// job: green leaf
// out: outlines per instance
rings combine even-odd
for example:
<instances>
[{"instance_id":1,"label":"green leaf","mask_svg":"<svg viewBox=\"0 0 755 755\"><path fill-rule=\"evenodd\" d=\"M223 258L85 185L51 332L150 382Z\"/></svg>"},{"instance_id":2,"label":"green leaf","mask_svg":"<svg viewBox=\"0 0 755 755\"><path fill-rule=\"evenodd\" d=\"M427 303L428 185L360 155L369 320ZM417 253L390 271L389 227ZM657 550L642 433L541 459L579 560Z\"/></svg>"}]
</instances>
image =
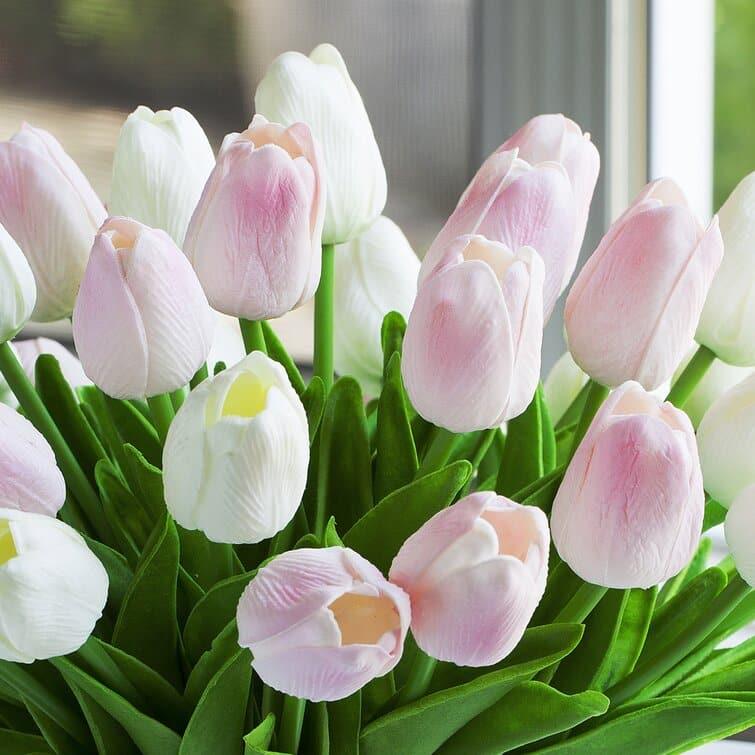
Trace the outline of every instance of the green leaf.
<instances>
[{"instance_id":1,"label":"green leaf","mask_svg":"<svg viewBox=\"0 0 755 755\"><path fill-rule=\"evenodd\" d=\"M477 473L477 477L479 481L484 481L492 478L492 486L486 489L494 490L505 447L505 436L501 429L497 428L492 441L486 453L480 462ZM479 484L477 489L481 489Z\"/></svg>"},{"instance_id":2,"label":"green leaf","mask_svg":"<svg viewBox=\"0 0 755 755\"><path fill-rule=\"evenodd\" d=\"M97 752L101 755L140 755L140 751L129 736L122 726L88 695L73 683L71 687L87 720L91 732L96 744Z\"/></svg>"},{"instance_id":3,"label":"green leaf","mask_svg":"<svg viewBox=\"0 0 755 755\"><path fill-rule=\"evenodd\" d=\"M685 679L684 684L689 683L707 675L747 661L755 660L755 635L733 647L714 650L710 655L706 661L696 668L694 672Z\"/></svg>"},{"instance_id":4,"label":"green leaf","mask_svg":"<svg viewBox=\"0 0 755 755\"><path fill-rule=\"evenodd\" d=\"M570 729L588 719L602 714L608 709L609 699L597 692L587 691L570 696L539 682L524 682L510 692L501 700L479 715L448 740L438 751L438 755L466 755L471 752L477 755L496 755Z\"/></svg>"},{"instance_id":5,"label":"green leaf","mask_svg":"<svg viewBox=\"0 0 755 755\"><path fill-rule=\"evenodd\" d=\"M245 728L245 719L252 675L250 654L246 649L240 649L214 676L205 689L189 722L179 750L180 755L238 755Z\"/></svg>"},{"instance_id":6,"label":"green leaf","mask_svg":"<svg viewBox=\"0 0 755 755\"><path fill-rule=\"evenodd\" d=\"M381 325L381 340L384 364L383 367L385 373L388 365L395 353L401 354L402 350L403 340L406 329L406 323L404 317L399 313L395 311L391 311L385 316Z\"/></svg>"},{"instance_id":7,"label":"green leaf","mask_svg":"<svg viewBox=\"0 0 755 755\"><path fill-rule=\"evenodd\" d=\"M563 561L559 561L549 574L545 592L533 615L530 625L535 626L549 623L558 615L584 583Z\"/></svg>"},{"instance_id":8,"label":"green leaf","mask_svg":"<svg viewBox=\"0 0 755 755\"><path fill-rule=\"evenodd\" d=\"M109 581L107 610L111 613L113 618L117 616L130 583L133 578L133 572L126 559L121 553L95 540L84 535L85 540L89 548L100 561L107 572Z\"/></svg>"},{"instance_id":9,"label":"green leaf","mask_svg":"<svg viewBox=\"0 0 755 755\"><path fill-rule=\"evenodd\" d=\"M56 755L80 755L84 752L90 753L94 750L84 747L71 736L43 711L28 700L24 699L24 704L31 715L38 728L48 745Z\"/></svg>"},{"instance_id":10,"label":"green leaf","mask_svg":"<svg viewBox=\"0 0 755 755\"><path fill-rule=\"evenodd\" d=\"M658 595L658 604L659 606L675 596L679 590L702 572L705 568L712 545L710 538L703 538L700 542L695 554L688 565L675 576L668 580L661 589Z\"/></svg>"},{"instance_id":11,"label":"green leaf","mask_svg":"<svg viewBox=\"0 0 755 755\"><path fill-rule=\"evenodd\" d=\"M727 509L715 500L709 499L706 502L703 524L703 532L704 532L722 523L726 519Z\"/></svg>"},{"instance_id":12,"label":"green leaf","mask_svg":"<svg viewBox=\"0 0 755 755\"><path fill-rule=\"evenodd\" d=\"M176 590L179 561L179 541L173 521L166 513L156 527L137 565L134 578L124 599L113 634L113 645L136 657L178 686L181 678L178 662L178 632L176 616Z\"/></svg>"},{"instance_id":13,"label":"green leaf","mask_svg":"<svg viewBox=\"0 0 755 755\"><path fill-rule=\"evenodd\" d=\"M401 376L400 355L395 351L386 366L383 388L380 396L377 417L375 475L373 490L375 500L379 501L392 492L412 482L418 468L418 460L405 400Z\"/></svg>"},{"instance_id":14,"label":"green leaf","mask_svg":"<svg viewBox=\"0 0 755 755\"><path fill-rule=\"evenodd\" d=\"M269 323L263 320L261 324L265 342L267 353L269 357L280 363L284 368L295 391L301 396L305 391L306 386L299 370Z\"/></svg>"},{"instance_id":15,"label":"green leaf","mask_svg":"<svg viewBox=\"0 0 755 755\"><path fill-rule=\"evenodd\" d=\"M672 695L681 695L727 691L735 691L752 692L755 688L755 660L743 662L705 675L675 687Z\"/></svg>"},{"instance_id":16,"label":"green leaf","mask_svg":"<svg viewBox=\"0 0 755 755\"><path fill-rule=\"evenodd\" d=\"M238 631L234 617L213 640L209 649L201 657L192 670L188 677L184 693L184 697L191 706L196 706L203 692L213 677L217 674L224 664L236 654L239 648L238 643ZM248 662L251 664L251 657Z\"/></svg>"},{"instance_id":17,"label":"green leaf","mask_svg":"<svg viewBox=\"0 0 755 755\"><path fill-rule=\"evenodd\" d=\"M302 402L306 413L308 425L310 443L312 443L319 428L325 405L325 388L322 379L318 376L314 376L301 397Z\"/></svg>"},{"instance_id":18,"label":"green leaf","mask_svg":"<svg viewBox=\"0 0 755 755\"><path fill-rule=\"evenodd\" d=\"M560 486L564 472L564 467L558 467L535 482L529 485L511 496L512 499L525 505L533 505L550 514L553 501Z\"/></svg>"},{"instance_id":19,"label":"green leaf","mask_svg":"<svg viewBox=\"0 0 755 755\"><path fill-rule=\"evenodd\" d=\"M176 524L180 545L180 557L181 563L191 577L204 590L208 590L218 582L241 573L244 569L231 544L211 542L200 530L188 530Z\"/></svg>"},{"instance_id":20,"label":"green leaf","mask_svg":"<svg viewBox=\"0 0 755 755\"><path fill-rule=\"evenodd\" d=\"M322 547L332 547L334 546L343 547L344 544L337 531L336 522L334 517L330 517L327 523L323 536Z\"/></svg>"},{"instance_id":21,"label":"green leaf","mask_svg":"<svg viewBox=\"0 0 755 755\"><path fill-rule=\"evenodd\" d=\"M384 499L354 524L343 538L345 544L357 551L385 573L404 541L436 513L449 505L472 473L471 465L466 461L459 461L421 478L397 490Z\"/></svg>"},{"instance_id":22,"label":"green leaf","mask_svg":"<svg viewBox=\"0 0 755 755\"><path fill-rule=\"evenodd\" d=\"M300 741L298 752L305 753L309 755L329 755L331 748L327 704L323 702L307 702L305 710ZM334 748L335 753L341 751Z\"/></svg>"},{"instance_id":23,"label":"green leaf","mask_svg":"<svg viewBox=\"0 0 755 755\"><path fill-rule=\"evenodd\" d=\"M131 489L149 516L152 524L158 521L165 511L162 470L148 461L138 448L130 444L124 444L123 450L126 461L126 467L124 471Z\"/></svg>"},{"instance_id":24,"label":"green leaf","mask_svg":"<svg viewBox=\"0 0 755 755\"><path fill-rule=\"evenodd\" d=\"M151 465L160 466L162 459L162 449L157 432L149 419L143 414L130 402L118 400L104 395L105 406L111 417L116 428L121 441L121 445L130 445L136 448Z\"/></svg>"},{"instance_id":25,"label":"green leaf","mask_svg":"<svg viewBox=\"0 0 755 755\"><path fill-rule=\"evenodd\" d=\"M359 741L361 725L361 717L362 695L360 690L350 696L341 700L327 703L330 744L333 752L342 755L360 755Z\"/></svg>"},{"instance_id":26,"label":"green leaf","mask_svg":"<svg viewBox=\"0 0 755 755\"><path fill-rule=\"evenodd\" d=\"M271 742L275 729L276 719L274 713L269 713L264 720L244 737L245 751L245 755L259 755L267 752Z\"/></svg>"},{"instance_id":27,"label":"green leaf","mask_svg":"<svg viewBox=\"0 0 755 755\"><path fill-rule=\"evenodd\" d=\"M43 738L39 736L5 729L0 729L0 744L2 744L2 755L28 755L31 753L53 753Z\"/></svg>"}]
</instances>

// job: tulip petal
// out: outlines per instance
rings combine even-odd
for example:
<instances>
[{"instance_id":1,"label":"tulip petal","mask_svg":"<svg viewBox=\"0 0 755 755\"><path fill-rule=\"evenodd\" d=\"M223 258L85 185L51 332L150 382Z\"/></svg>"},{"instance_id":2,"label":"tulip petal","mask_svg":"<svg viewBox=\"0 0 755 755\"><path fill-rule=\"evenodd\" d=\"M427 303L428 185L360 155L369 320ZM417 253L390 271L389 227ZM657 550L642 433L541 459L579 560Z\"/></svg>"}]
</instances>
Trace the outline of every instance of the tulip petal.
<instances>
[{"instance_id":1,"label":"tulip petal","mask_svg":"<svg viewBox=\"0 0 755 755\"><path fill-rule=\"evenodd\" d=\"M726 542L737 569L742 578L751 586L755 586L755 549L752 545L755 541L755 484L742 490L732 503L727 514L724 525Z\"/></svg>"}]
</instances>

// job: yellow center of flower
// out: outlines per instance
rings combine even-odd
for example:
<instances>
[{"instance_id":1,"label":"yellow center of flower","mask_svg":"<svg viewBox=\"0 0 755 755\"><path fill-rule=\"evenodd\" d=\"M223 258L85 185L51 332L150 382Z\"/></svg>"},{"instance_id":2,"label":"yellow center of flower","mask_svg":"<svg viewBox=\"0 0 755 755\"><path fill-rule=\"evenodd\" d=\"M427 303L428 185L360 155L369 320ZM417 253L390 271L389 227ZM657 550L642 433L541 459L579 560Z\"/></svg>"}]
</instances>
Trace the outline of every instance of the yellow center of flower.
<instances>
[{"instance_id":1,"label":"yellow center of flower","mask_svg":"<svg viewBox=\"0 0 755 755\"><path fill-rule=\"evenodd\" d=\"M13 537L7 520L0 520L0 565L3 565L18 555Z\"/></svg>"},{"instance_id":2,"label":"yellow center of flower","mask_svg":"<svg viewBox=\"0 0 755 755\"><path fill-rule=\"evenodd\" d=\"M263 383L256 375L249 373L241 373L234 381L227 393L222 407L221 416L235 416L247 418L252 418L261 412L265 407L268 393L270 386Z\"/></svg>"},{"instance_id":3,"label":"yellow center of flower","mask_svg":"<svg viewBox=\"0 0 755 755\"><path fill-rule=\"evenodd\" d=\"M400 619L392 601L386 597L362 595L351 593L346 593L332 602L329 606L341 631L342 645L361 644L375 644L386 634L399 629L400 625Z\"/></svg>"}]
</instances>

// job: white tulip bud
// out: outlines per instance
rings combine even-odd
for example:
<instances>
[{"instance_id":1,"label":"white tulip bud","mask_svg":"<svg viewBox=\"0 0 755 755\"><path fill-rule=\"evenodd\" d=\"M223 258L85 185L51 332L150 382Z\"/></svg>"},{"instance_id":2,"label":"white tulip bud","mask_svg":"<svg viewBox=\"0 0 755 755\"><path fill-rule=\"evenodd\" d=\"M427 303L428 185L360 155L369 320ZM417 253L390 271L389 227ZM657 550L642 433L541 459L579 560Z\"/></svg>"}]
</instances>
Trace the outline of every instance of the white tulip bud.
<instances>
[{"instance_id":1,"label":"white tulip bud","mask_svg":"<svg viewBox=\"0 0 755 755\"><path fill-rule=\"evenodd\" d=\"M109 207L111 214L131 217L149 226L165 230L180 247L183 243L186 229L215 161L212 149L202 128L192 114L180 107L154 112L146 106L139 106L126 120L121 130L114 156L111 198Z\"/></svg>"},{"instance_id":2,"label":"white tulip bud","mask_svg":"<svg viewBox=\"0 0 755 755\"><path fill-rule=\"evenodd\" d=\"M4 227L0 224L0 343L4 343L18 333L31 316L36 300L36 286L32 270L20 248Z\"/></svg>"},{"instance_id":3,"label":"white tulip bud","mask_svg":"<svg viewBox=\"0 0 755 755\"><path fill-rule=\"evenodd\" d=\"M10 661L26 663L68 654L80 648L90 635L105 606L108 590L108 578L104 567L89 549L81 536L65 523L45 515L0 508L0 654L0 658Z\"/></svg>"},{"instance_id":4,"label":"white tulip bud","mask_svg":"<svg viewBox=\"0 0 755 755\"><path fill-rule=\"evenodd\" d=\"M336 248L334 304L335 320L334 338L336 372L355 376L363 385L367 394L379 395L383 368L381 329L383 318L391 311L396 311L408 318L416 295L420 263L401 229L387 217L381 216L357 238Z\"/></svg>"},{"instance_id":5,"label":"white tulip bud","mask_svg":"<svg viewBox=\"0 0 755 755\"><path fill-rule=\"evenodd\" d=\"M739 574L751 587L755 587L755 485L750 485L739 493L731 505L726 517L724 527L726 542Z\"/></svg>"},{"instance_id":6,"label":"white tulip bud","mask_svg":"<svg viewBox=\"0 0 755 755\"><path fill-rule=\"evenodd\" d=\"M544 396L552 423L558 422L577 396L588 380L588 375L577 365L568 349L554 364L548 374L544 383Z\"/></svg>"},{"instance_id":7,"label":"white tulip bud","mask_svg":"<svg viewBox=\"0 0 755 755\"><path fill-rule=\"evenodd\" d=\"M282 366L260 352L252 352L238 364L205 381L189 394L170 426L163 455L163 466L166 504L174 519L186 529L201 530L211 541L229 543L255 543L273 536L287 525L297 509L305 488L309 458L308 426L305 411Z\"/></svg>"}]
</instances>

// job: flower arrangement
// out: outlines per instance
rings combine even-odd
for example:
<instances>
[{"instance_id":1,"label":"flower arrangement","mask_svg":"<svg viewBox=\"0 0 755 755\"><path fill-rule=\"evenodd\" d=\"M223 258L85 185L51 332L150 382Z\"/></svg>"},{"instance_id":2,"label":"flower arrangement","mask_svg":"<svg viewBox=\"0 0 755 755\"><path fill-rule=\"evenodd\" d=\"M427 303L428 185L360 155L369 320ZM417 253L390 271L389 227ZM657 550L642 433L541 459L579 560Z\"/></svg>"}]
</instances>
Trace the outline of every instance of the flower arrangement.
<instances>
[{"instance_id":1,"label":"flower arrangement","mask_svg":"<svg viewBox=\"0 0 755 755\"><path fill-rule=\"evenodd\" d=\"M564 314L569 348L543 386L539 381L543 326L573 276L599 168L599 152L577 125L561 115L541 115L525 125L484 162L420 265L399 228L381 215L386 199L386 175L363 103L336 48L322 44L308 56L287 52L274 61L256 92L256 117L244 132L227 135L216 161L202 129L187 111L137 109L126 121L116 148L110 213L52 135L26 125L0 148L0 369L19 408L0 405L0 745L2 753L193 755L549 752L677 752L755 724L755 643L721 644L755 618L755 379L746 376L755 364L755 174L746 177L707 228L698 221L672 179L653 181L611 227L569 290ZM267 322L315 297L315 375L307 383ZM247 355L236 364L208 364L216 309L239 319ZM49 342L10 342L30 317L43 322L70 315L79 359ZM705 531L724 520L731 556L711 567Z\"/></svg>"}]
</instances>

